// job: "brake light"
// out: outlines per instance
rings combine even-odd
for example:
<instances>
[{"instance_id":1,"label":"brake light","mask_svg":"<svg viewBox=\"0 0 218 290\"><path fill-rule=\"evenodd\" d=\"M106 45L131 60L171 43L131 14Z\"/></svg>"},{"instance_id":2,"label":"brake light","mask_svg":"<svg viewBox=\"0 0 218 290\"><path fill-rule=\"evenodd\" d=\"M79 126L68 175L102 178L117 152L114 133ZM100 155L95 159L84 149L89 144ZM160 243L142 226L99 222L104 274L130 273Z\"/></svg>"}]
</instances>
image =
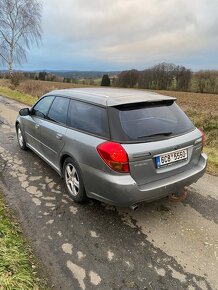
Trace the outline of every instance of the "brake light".
<instances>
[{"instance_id":1,"label":"brake light","mask_svg":"<svg viewBox=\"0 0 218 290\"><path fill-rule=\"evenodd\" d=\"M204 131L200 129L200 130L202 134L202 138L201 136L202 140L202 146L201 150L203 151L203 150L205 143L205 135Z\"/></svg>"},{"instance_id":2,"label":"brake light","mask_svg":"<svg viewBox=\"0 0 218 290\"><path fill-rule=\"evenodd\" d=\"M97 146L97 150L99 154L106 164L112 169L118 172L124 173L128 173L129 171L129 162L127 154L124 148L123 148L121 144L113 142L105 142Z\"/></svg>"}]
</instances>

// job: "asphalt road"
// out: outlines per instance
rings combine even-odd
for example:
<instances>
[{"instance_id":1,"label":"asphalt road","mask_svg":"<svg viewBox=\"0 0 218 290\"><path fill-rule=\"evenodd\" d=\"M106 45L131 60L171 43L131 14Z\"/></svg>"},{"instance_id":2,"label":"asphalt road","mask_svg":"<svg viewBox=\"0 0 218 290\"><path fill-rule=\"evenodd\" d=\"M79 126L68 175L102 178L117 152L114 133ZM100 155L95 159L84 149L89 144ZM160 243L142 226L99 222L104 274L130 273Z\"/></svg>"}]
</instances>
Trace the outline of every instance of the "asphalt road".
<instances>
[{"instance_id":1,"label":"asphalt road","mask_svg":"<svg viewBox=\"0 0 218 290\"><path fill-rule=\"evenodd\" d=\"M14 127L14 122L19 109L24 106L16 102L0 97L0 187L3 191L7 200L15 211L20 222L35 252L47 270L50 282L54 285L54 289L102 289L174 289L218 289L218 178L206 174L198 183L190 187L187 200L183 202L173 203L165 199L148 204L142 204L137 211L112 207L96 201L91 201L84 205L77 205L68 197L63 186L63 182L53 170L30 150L23 152L18 148Z\"/></svg>"}]
</instances>

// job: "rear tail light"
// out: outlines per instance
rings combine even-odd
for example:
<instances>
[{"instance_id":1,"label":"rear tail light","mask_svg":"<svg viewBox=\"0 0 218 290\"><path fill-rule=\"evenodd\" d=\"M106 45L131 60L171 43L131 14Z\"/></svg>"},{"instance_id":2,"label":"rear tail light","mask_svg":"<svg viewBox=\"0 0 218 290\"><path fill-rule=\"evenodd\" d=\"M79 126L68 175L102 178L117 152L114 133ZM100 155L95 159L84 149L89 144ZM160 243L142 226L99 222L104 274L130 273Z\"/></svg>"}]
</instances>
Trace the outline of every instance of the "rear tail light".
<instances>
[{"instance_id":1,"label":"rear tail light","mask_svg":"<svg viewBox=\"0 0 218 290\"><path fill-rule=\"evenodd\" d=\"M202 134L202 138L201 136L202 140L202 147L201 150L202 148L202 152L205 144L205 132L204 134L203 130L200 129L200 130Z\"/></svg>"},{"instance_id":2,"label":"rear tail light","mask_svg":"<svg viewBox=\"0 0 218 290\"><path fill-rule=\"evenodd\" d=\"M128 173L129 171L129 162L127 154L124 148L123 148L121 144L113 142L105 142L97 146L97 150L99 154L104 161L109 167L115 171L123 173Z\"/></svg>"}]
</instances>

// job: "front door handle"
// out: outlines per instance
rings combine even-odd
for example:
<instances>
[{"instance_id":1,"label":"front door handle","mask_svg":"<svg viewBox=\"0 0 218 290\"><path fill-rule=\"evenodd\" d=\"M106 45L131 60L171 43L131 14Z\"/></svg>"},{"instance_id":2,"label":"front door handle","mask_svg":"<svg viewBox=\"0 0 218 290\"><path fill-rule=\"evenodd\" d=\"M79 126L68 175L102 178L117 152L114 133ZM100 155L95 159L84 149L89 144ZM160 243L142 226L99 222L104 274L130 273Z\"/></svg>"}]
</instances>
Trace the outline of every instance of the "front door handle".
<instances>
[{"instance_id":1,"label":"front door handle","mask_svg":"<svg viewBox=\"0 0 218 290\"><path fill-rule=\"evenodd\" d=\"M37 129L41 126L38 124L36 124L35 127Z\"/></svg>"},{"instance_id":2,"label":"front door handle","mask_svg":"<svg viewBox=\"0 0 218 290\"><path fill-rule=\"evenodd\" d=\"M56 137L59 141L60 140L63 138L63 135L62 135L58 133L57 135L56 133Z\"/></svg>"}]
</instances>

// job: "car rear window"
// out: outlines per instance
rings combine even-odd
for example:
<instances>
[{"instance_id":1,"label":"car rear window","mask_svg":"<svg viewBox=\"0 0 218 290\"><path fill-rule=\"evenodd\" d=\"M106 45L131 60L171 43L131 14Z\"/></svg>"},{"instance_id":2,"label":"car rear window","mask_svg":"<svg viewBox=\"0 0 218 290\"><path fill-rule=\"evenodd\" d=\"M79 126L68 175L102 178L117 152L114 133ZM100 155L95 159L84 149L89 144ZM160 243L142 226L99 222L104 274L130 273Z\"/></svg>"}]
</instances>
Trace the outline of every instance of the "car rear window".
<instances>
[{"instance_id":1,"label":"car rear window","mask_svg":"<svg viewBox=\"0 0 218 290\"><path fill-rule=\"evenodd\" d=\"M113 124L112 134L114 134L116 140L117 139L129 141L135 141L139 142L148 141L159 140L173 136L182 134L189 131L193 130L194 126L190 120L186 115L179 107L175 102L169 101L168 102L144 103L123 105L115 107L112 110L113 119L116 119L117 125Z\"/></svg>"},{"instance_id":2,"label":"car rear window","mask_svg":"<svg viewBox=\"0 0 218 290\"><path fill-rule=\"evenodd\" d=\"M100 137L109 138L109 128L108 121L107 112L106 108L79 101L73 100L71 100L70 103L68 115L68 125L73 128L89 133L96 135Z\"/></svg>"}]
</instances>

